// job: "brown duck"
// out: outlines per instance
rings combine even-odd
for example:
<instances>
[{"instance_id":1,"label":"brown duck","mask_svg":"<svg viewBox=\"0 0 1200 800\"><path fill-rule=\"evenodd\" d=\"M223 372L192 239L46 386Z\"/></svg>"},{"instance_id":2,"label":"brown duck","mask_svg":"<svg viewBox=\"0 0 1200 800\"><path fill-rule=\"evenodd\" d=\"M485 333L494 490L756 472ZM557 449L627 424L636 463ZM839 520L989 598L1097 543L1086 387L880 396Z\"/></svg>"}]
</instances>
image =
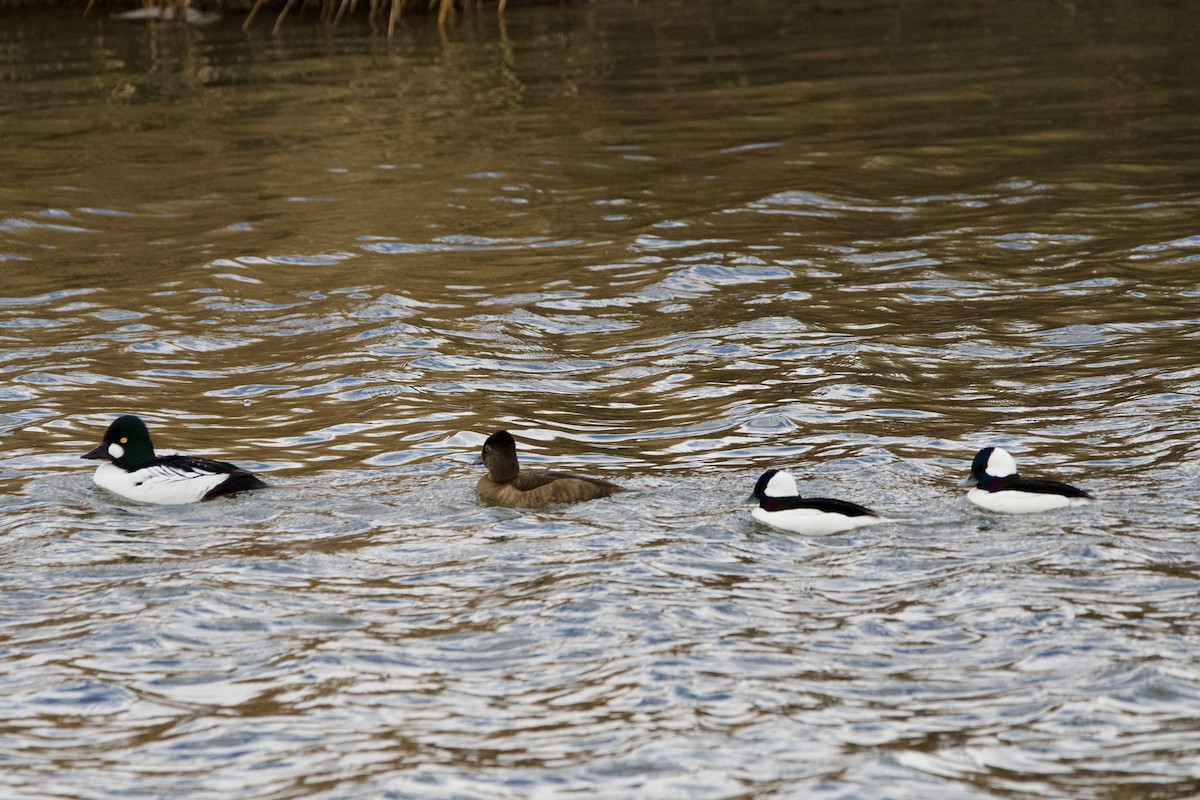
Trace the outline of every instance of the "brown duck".
<instances>
[{"instance_id":1,"label":"brown duck","mask_svg":"<svg viewBox=\"0 0 1200 800\"><path fill-rule=\"evenodd\" d=\"M485 500L501 505L513 507L536 508L550 504L585 501L604 497L626 490L620 486L603 480L576 476L558 472L520 469L513 437L504 429L492 434L483 445L481 458L488 471L477 483L477 492Z\"/></svg>"}]
</instances>

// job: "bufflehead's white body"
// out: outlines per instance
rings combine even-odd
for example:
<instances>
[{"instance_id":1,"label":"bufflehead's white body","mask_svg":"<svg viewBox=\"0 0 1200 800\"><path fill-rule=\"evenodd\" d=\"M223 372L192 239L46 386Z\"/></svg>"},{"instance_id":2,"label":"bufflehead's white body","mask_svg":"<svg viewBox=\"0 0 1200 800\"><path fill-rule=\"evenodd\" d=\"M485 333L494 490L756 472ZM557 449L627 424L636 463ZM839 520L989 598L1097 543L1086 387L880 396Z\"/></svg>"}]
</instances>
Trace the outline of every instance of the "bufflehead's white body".
<instances>
[{"instance_id":1,"label":"bufflehead's white body","mask_svg":"<svg viewBox=\"0 0 1200 800\"><path fill-rule=\"evenodd\" d=\"M966 496L971 503L992 512L1013 514L1036 513L1062 508L1090 504L1096 499L1087 492L1067 484L1055 481L1019 478L1014 458L1006 451L997 447L988 447L979 451L973 461L970 475L960 485L973 487Z\"/></svg>"},{"instance_id":2,"label":"bufflehead's white body","mask_svg":"<svg viewBox=\"0 0 1200 800\"><path fill-rule=\"evenodd\" d=\"M869 509L846 501L824 498L800 498L796 481L789 472L771 469L759 477L752 496L760 505L752 511L752 517L761 523L780 529L807 535L821 536L889 521Z\"/></svg>"},{"instance_id":3,"label":"bufflehead's white body","mask_svg":"<svg viewBox=\"0 0 1200 800\"><path fill-rule=\"evenodd\" d=\"M127 415L116 419L109 427L101 444L82 457L92 459L102 459L108 462L100 465L92 478L96 485L137 502L170 505L191 503L248 489L264 488L266 484L252 474L229 463L182 455L155 456L148 430L137 416Z\"/></svg>"}]
</instances>

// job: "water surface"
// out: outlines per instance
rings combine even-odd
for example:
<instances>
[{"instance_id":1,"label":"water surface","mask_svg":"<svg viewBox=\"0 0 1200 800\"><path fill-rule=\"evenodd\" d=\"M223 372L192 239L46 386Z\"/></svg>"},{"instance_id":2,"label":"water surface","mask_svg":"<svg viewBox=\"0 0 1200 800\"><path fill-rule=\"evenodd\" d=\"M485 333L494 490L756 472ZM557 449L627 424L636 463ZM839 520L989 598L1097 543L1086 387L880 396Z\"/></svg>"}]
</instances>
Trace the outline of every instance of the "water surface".
<instances>
[{"instance_id":1,"label":"water surface","mask_svg":"<svg viewBox=\"0 0 1200 800\"><path fill-rule=\"evenodd\" d=\"M509 9L503 27L488 13L467 13L441 36L432 20L409 17L391 44L357 20L331 30L298 16L272 38L266 21L244 34L237 17L194 29L8 11L0 28L0 437L0 786L13 796L247 798L477 797L1182 798L1200 794L1200 562L1196 554L1200 366L1200 178L1197 16L1187 2L834 4L660 0ZM162 448L227 459L261 472L273 489L192 507L138 507L93 487L86 453L117 413L141 414ZM474 495L479 445L499 427L514 431L525 462L600 475L636 491L584 505L526 512L485 506ZM1102 496L1099 506L1028 518L998 518L973 510L956 487L977 448L1007 446L1027 473L1069 480ZM773 533L752 523L745 497L766 467L792 468L805 492L871 504L898 521L840 536L809 538Z\"/></svg>"}]
</instances>

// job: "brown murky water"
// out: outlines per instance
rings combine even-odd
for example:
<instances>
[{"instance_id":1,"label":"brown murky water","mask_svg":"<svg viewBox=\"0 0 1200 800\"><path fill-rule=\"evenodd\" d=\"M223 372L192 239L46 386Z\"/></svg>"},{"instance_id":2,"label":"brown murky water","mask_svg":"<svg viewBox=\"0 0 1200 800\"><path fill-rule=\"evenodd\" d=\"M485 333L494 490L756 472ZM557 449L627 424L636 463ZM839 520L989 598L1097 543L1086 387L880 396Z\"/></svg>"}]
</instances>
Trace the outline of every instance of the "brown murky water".
<instances>
[{"instance_id":1,"label":"brown murky water","mask_svg":"<svg viewBox=\"0 0 1200 800\"><path fill-rule=\"evenodd\" d=\"M0 787L11 797L161 798L914 797L1186 798L1200 794L1200 517L1196 497L1200 427L1200 54L1192 2L827 4L656 0L511 9L502 29L489 13L467 14L441 38L431 20L410 17L391 44L354 22L333 31L293 18L277 39L232 19L193 29L0 10L0 709ZM84 453L119 412L147 418L160 447L233 460L263 473L275 488L223 502L181 507L136 506L93 487ZM532 512L482 506L473 490L482 438L499 426L514 430L526 461L603 475L637 490L597 503ZM984 444L1006 445L1029 473L1065 478L1102 496L1099 506L1027 518L995 518L971 508L955 484ZM752 523L745 497L766 467L792 468L806 492L866 502L898 520L838 537L775 534Z\"/></svg>"}]
</instances>

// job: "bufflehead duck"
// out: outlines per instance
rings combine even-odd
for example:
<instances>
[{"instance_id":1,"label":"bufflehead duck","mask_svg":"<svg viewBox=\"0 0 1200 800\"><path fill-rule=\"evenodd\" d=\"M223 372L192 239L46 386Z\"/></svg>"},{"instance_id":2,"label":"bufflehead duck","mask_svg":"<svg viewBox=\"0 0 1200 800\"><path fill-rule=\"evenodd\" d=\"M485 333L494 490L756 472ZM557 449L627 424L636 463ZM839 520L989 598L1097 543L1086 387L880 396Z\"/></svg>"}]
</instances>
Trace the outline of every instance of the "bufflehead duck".
<instances>
[{"instance_id":1,"label":"bufflehead duck","mask_svg":"<svg viewBox=\"0 0 1200 800\"><path fill-rule=\"evenodd\" d=\"M834 499L800 497L795 478L788 472L770 468L759 477L751 497L758 500L760 506L752 511L753 518L769 526L793 532L810 535L824 535L888 521L871 510L855 503Z\"/></svg>"},{"instance_id":2,"label":"bufflehead duck","mask_svg":"<svg viewBox=\"0 0 1200 800\"><path fill-rule=\"evenodd\" d=\"M101 443L81 458L108 460L97 468L93 480L98 486L138 502L160 504L186 504L249 489L263 488L268 486L256 476L229 463L181 455L155 456L149 432L142 420L135 415L124 415L110 423Z\"/></svg>"},{"instance_id":3,"label":"bufflehead duck","mask_svg":"<svg viewBox=\"0 0 1200 800\"><path fill-rule=\"evenodd\" d=\"M513 507L536 508L550 504L584 501L605 497L626 489L604 480L575 476L558 472L521 470L518 463L515 441L506 430L495 431L485 442L481 452L481 460L489 472L477 481L477 492L483 499L501 505Z\"/></svg>"},{"instance_id":4,"label":"bufflehead duck","mask_svg":"<svg viewBox=\"0 0 1200 800\"><path fill-rule=\"evenodd\" d=\"M1056 481L1019 478L1014 458L1000 447L987 447L977 453L972 463L971 474L958 485L963 487L973 486L966 496L973 504L994 512L1019 514L1040 512L1063 507L1082 505L1093 502L1095 498L1084 490Z\"/></svg>"}]
</instances>

